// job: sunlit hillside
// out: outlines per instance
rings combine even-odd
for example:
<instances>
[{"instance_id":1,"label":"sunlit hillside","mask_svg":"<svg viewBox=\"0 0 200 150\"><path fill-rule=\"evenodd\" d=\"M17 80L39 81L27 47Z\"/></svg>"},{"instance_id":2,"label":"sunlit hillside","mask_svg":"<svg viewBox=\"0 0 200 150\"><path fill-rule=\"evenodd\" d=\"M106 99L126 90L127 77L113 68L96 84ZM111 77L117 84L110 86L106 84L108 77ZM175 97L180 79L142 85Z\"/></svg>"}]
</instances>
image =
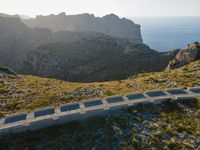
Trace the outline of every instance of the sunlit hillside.
<instances>
[{"instance_id":1,"label":"sunlit hillside","mask_svg":"<svg viewBox=\"0 0 200 150\"><path fill-rule=\"evenodd\" d=\"M30 111L41 108L54 105L55 106L65 103L73 102L78 101L82 101L95 98L104 98L108 96L117 95L124 95L129 94L135 92L143 92L148 90L152 90L170 88L175 88L179 87L184 88L200 85L200 60L192 63L181 68L174 70L169 70L161 72L140 74L136 76L133 76L126 80L122 80L107 82L81 83L73 83L54 79L46 78L34 77L36 76L22 75L18 78L11 76L0 76L0 97L2 104L0 108L0 116L2 117L7 114L19 112Z\"/></svg>"}]
</instances>

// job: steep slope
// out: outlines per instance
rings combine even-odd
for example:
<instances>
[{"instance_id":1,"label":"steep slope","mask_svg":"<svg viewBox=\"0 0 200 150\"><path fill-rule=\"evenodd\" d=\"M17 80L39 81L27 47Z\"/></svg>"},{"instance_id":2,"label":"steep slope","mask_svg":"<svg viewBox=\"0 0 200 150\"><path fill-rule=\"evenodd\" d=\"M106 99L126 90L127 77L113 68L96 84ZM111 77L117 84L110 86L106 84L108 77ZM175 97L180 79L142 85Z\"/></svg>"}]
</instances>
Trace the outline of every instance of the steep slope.
<instances>
[{"instance_id":1,"label":"steep slope","mask_svg":"<svg viewBox=\"0 0 200 150\"><path fill-rule=\"evenodd\" d=\"M142 38L140 29L140 25L138 25L134 23L130 20L123 18L122 19L117 16L113 14L108 15L101 18L100 17L96 17L93 15L88 14L72 15L65 15L65 13L62 13L58 15L40 16L38 16L35 18L23 20L24 23L31 27L37 27L41 28L45 27L50 29L56 32L57 31L93 31L102 33L107 34L111 36L127 39L135 43L142 43Z\"/></svg>"},{"instance_id":2,"label":"steep slope","mask_svg":"<svg viewBox=\"0 0 200 150\"><path fill-rule=\"evenodd\" d=\"M0 63L3 64L4 64L4 62L12 61L14 56L17 56L14 54L19 52L18 51L24 44L28 42L29 38L28 32L29 28L20 21L19 19L15 18L4 17L0 17Z\"/></svg>"},{"instance_id":3,"label":"steep slope","mask_svg":"<svg viewBox=\"0 0 200 150\"><path fill-rule=\"evenodd\" d=\"M0 64L4 65L9 66L18 70L20 70L22 63L23 60L26 55L26 52L36 45L45 43L49 40L49 36L51 39L52 34L50 30L46 29L32 29L28 27L23 23L21 22L19 18L11 17L0 17Z\"/></svg>"},{"instance_id":4,"label":"steep slope","mask_svg":"<svg viewBox=\"0 0 200 150\"><path fill-rule=\"evenodd\" d=\"M65 80L70 81L81 82L102 81L111 80L124 79L134 74L142 72L160 71L167 66L169 58L165 55L151 49L147 46L143 44L133 44L127 41L103 35L88 37L84 39L71 42L54 43L45 45L38 46L37 49L33 50L29 53L27 58L24 63L24 72L29 74L47 77L51 77Z\"/></svg>"}]
</instances>

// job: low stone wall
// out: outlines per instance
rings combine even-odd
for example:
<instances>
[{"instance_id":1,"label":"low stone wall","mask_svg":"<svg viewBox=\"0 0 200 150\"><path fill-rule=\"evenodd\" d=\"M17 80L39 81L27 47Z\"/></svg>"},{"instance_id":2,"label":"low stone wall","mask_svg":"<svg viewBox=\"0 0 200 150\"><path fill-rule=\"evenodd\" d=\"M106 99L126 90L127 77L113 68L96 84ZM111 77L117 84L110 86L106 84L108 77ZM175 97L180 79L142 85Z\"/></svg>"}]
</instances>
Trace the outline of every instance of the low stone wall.
<instances>
[{"instance_id":1,"label":"low stone wall","mask_svg":"<svg viewBox=\"0 0 200 150\"><path fill-rule=\"evenodd\" d=\"M24 113L7 116L0 121L0 137L9 134L40 129L55 125L63 124L69 122L77 120L84 120L91 117L106 115L111 112L127 108L134 105L142 103L153 103L158 104L168 100L191 99L195 99L195 97L200 97L200 86L195 88L181 89L171 89L155 91L148 91L144 93L134 93L123 97L121 96L108 97L105 99L99 99L91 100L80 103L74 103L62 105L58 108L50 107L35 111L31 113Z\"/></svg>"}]
</instances>

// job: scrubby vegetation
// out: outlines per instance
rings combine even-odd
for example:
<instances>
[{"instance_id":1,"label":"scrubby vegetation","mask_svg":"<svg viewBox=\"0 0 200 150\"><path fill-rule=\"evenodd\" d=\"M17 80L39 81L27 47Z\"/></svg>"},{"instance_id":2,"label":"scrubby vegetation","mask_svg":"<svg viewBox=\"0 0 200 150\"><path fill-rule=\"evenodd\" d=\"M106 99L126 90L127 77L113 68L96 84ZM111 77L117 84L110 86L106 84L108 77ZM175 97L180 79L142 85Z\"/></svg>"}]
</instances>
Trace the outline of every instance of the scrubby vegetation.
<instances>
[{"instance_id":1,"label":"scrubby vegetation","mask_svg":"<svg viewBox=\"0 0 200 150\"><path fill-rule=\"evenodd\" d=\"M143 72L143 71L148 72L161 71L166 67L169 62L169 53L160 53L151 49L147 45L141 44L134 44L124 40L115 38L100 34L98 34L94 37L86 37L85 39L81 39L68 42L60 42L48 44L41 45L32 51L28 52L27 56L24 62L24 66L23 71L28 74L35 75L43 77L51 77L68 81L75 82L86 82L119 80L120 79L125 79L131 75Z\"/></svg>"},{"instance_id":2,"label":"scrubby vegetation","mask_svg":"<svg viewBox=\"0 0 200 150\"><path fill-rule=\"evenodd\" d=\"M0 148L3 149L86 149L198 149L200 144L200 99L197 100L176 102L172 101L156 106L151 104L143 105L139 105L123 111L105 117L94 119L84 122L73 122L62 126L52 127L36 132L30 132L4 137L6 138L0 140ZM0 119L8 114L27 111L30 111L48 106L77 101L82 101L94 98L103 98L114 95L124 95L136 92L143 92L147 90L152 90L178 87L183 88L200 85L200 60L175 70L167 70L162 72L150 73L146 73L133 76L126 80L122 80L107 82L85 83L72 83L59 80L23 75L19 78L6 75L0 76Z\"/></svg>"},{"instance_id":3,"label":"scrubby vegetation","mask_svg":"<svg viewBox=\"0 0 200 150\"><path fill-rule=\"evenodd\" d=\"M170 88L174 88L178 87L185 88L200 85L200 61L197 61L178 69L174 70L168 70L163 72L149 73L140 74L136 76L131 77L127 80L123 80L107 82L85 83L72 83L59 80L43 78L25 75L22 75L21 78L16 78L12 76L4 76L0 77L0 100L2 101L2 105L0 105L0 118L8 114L27 111L30 111L41 108L54 105L55 106L65 103L77 101L82 101L95 98L105 98L106 96L119 95L124 95L129 94L135 92L143 92L147 90L152 90Z\"/></svg>"}]
</instances>

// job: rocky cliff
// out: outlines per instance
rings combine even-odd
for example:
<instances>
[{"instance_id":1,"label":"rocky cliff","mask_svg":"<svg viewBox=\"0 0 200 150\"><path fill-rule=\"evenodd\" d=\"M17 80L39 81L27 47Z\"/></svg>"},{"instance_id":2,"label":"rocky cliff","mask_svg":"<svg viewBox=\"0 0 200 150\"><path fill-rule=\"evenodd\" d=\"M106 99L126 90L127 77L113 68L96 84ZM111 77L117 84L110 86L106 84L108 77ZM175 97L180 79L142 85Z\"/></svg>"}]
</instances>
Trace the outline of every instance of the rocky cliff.
<instances>
[{"instance_id":1,"label":"rocky cliff","mask_svg":"<svg viewBox=\"0 0 200 150\"><path fill-rule=\"evenodd\" d=\"M186 48L178 50L180 51L175 51L177 52L175 58L171 61L170 62L167 68L168 69L175 69L183 66L198 59L200 59L200 43L198 42L194 42L196 43L188 44L189 45Z\"/></svg>"},{"instance_id":2,"label":"rocky cliff","mask_svg":"<svg viewBox=\"0 0 200 150\"><path fill-rule=\"evenodd\" d=\"M65 13L62 13L58 15L40 16L35 17L37 18L23 20L24 23L31 27L37 27L41 28L46 27L52 30L53 31L93 31L103 33L111 36L116 37L127 39L135 43L143 43L140 29L140 25L138 25L133 22L132 21L125 18L120 18L117 16L113 14L107 15L101 18L100 17L96 17L93 15L88 14L72 15L65 15Z\"/></svg>"}]
</instances>

